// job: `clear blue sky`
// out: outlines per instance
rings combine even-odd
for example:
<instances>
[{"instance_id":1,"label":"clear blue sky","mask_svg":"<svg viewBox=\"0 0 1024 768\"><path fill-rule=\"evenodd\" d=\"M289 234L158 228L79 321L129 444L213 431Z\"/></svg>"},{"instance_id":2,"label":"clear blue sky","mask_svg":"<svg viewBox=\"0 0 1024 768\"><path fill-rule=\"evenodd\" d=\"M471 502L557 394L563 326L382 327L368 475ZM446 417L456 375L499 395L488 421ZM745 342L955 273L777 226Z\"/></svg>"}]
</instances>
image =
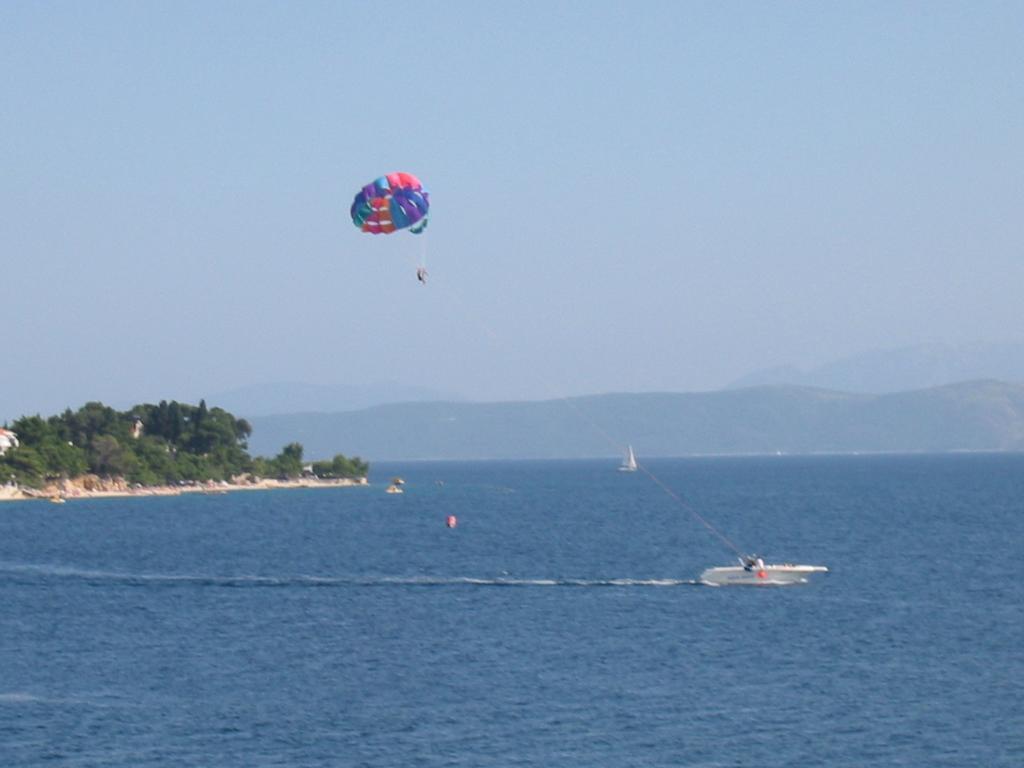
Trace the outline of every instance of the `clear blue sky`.
<instances>
[{"instance_id":1,"label":"clear blue sky","mask_svg":"<svg viewBox=\"0 0 1024 768\"><path fill-rule=\"evenodd\" d=\"M690 3L666 2L3 3L0 7L0 276L4 319L0 419L99 399L116 403L197 397L257 382L366 384L386 378L487 400L600 392L714 389L751 370L781 363L811 365L879 346L1021 338L1024 276L1024 3ZM416 173L432 191L432 220L423 242L406 233L377 238L357 232L347 214L359 186L394 169ZM432 280L422 288L412 274L422 247Z\"/></svg>"}]
</instances>

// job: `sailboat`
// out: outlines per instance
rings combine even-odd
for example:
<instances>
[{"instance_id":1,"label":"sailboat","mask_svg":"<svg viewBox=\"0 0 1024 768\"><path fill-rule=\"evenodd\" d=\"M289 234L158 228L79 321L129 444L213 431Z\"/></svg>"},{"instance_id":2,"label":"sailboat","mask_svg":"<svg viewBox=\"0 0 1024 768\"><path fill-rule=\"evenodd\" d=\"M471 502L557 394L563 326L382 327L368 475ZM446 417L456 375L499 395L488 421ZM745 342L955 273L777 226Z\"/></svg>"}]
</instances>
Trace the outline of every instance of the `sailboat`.
<instances>
[{"instance_id":1,"label":"sailboat","mask_svg":"<svg viewBox=\"0 0 1024 768\"><path fill-rule=\"evenodd\" d=\"M635 472L638 466L634 452L630 444L627 448L627 454L623 462L618 468L619 471L624 472Z\"/></svg>"}]
</instances>

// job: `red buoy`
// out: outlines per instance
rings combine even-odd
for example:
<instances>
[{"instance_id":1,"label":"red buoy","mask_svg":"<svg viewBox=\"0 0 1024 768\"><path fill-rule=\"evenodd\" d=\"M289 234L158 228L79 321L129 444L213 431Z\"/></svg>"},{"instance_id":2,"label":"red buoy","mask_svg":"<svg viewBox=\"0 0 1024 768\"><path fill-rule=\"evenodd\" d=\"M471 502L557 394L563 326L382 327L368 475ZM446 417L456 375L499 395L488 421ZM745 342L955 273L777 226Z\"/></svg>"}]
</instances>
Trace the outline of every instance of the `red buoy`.
<instances>
[{"instance_id":1,"label":"red buoy","mask_svg":"<svg viewBox=\"0 0 1024 768\"><path fill-rule=\"evenodd\" d=\"M448 528L455 528L457 524L457 519L455 515L448 515L446 519L446 524Z\"/></svg>"}]
</instances>

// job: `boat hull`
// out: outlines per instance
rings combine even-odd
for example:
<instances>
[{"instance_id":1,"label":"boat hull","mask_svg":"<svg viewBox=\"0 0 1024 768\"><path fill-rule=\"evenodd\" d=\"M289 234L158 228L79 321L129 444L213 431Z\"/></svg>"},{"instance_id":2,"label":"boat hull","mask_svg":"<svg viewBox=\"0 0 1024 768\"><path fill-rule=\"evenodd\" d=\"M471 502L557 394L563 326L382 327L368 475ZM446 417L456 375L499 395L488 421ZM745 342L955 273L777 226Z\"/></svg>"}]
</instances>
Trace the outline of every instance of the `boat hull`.
<instances>
[{"instance_id":1,"label":"boat hull","mask_svg":"<svg viewBox=\"0 0 1024 768\"><path fill-rule=\"evenodd\" d=\"M829 568L822 566L783 564L765 564L762 569L755 568L748 570L741 566L707 568L700 576L700 583L712 586L787 586L807 583L810 576L816 573L827 573Z\"/></svg>"}]
</instances>

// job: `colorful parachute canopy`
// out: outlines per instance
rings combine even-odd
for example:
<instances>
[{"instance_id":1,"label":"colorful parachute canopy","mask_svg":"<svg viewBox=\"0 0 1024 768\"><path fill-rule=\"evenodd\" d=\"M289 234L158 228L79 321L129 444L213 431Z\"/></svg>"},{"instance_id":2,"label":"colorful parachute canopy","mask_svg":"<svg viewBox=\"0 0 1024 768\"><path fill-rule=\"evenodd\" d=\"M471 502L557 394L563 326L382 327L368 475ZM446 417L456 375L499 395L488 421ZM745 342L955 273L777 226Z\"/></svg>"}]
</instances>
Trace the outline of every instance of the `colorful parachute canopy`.
<instances>
[{"instance_id":1,"label":"colorful parachute canopy","mask_svg":"<svg viewBox=\"0 0 1024 768\"><path fill-rule=\"evenodd\" d=\"M396 172L379 178L367 185L355 196L351 209L352 222L363 231L375 234L388 233L403 229L418 234L426 228L428 221L429 195L417 178L409 173Z\"/></svg>"}]
</instances>

